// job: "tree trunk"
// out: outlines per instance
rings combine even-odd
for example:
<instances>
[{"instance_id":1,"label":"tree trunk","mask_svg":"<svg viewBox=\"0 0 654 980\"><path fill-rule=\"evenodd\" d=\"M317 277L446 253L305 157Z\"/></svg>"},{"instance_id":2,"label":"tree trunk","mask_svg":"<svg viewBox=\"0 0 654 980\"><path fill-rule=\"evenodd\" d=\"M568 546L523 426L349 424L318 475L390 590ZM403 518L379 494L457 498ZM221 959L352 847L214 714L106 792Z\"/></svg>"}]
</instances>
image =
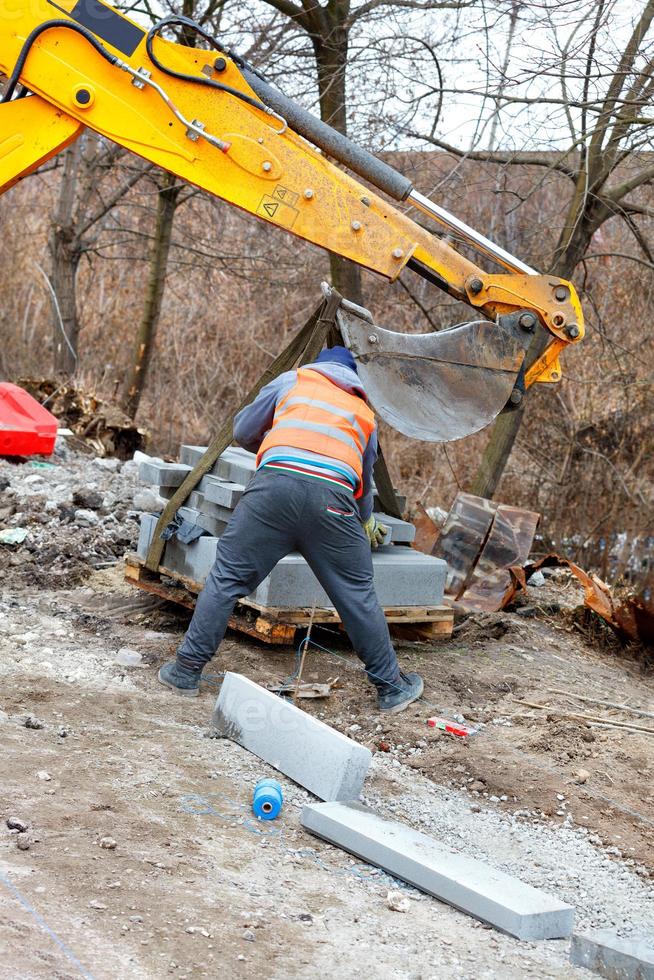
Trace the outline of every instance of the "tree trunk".
<instances>
[{"instance_id":1,"label":"tree trunk","mask_svg":"<svg viewBox=\"0 0 654 980\"><path fill-rule=\"evenodd\" d=\"M150 253L148 282L146 288L144 308L138 330L132 363L123 393L122 406L125 412L133 419L137 412L144 387L151 357L164 294L168 258L177 201L182 187L172 174L166 174L158 196L154 237Z\"/></svg>"},{"instance_id":2,"label":"tree trunk","mask_svg":"<svg viewBox=\"0 0 654 980\"><path fill-rule=\"evenodd\" d=\"M346 87L346 69L348 53L348 28L332 26L327 35L319 37L313 35L312 39L316 58L321 119L342 134L347 136ZM344 297L359 305L363 305L363 297L361 281L361 270L356 264L338 255L330 254L330 267L332 284Z\"/></svg>"},{"instance_id":3,"label":"tree trunk","mask_svg":"<svg viewBox=\"0 0 654 980\"><path fill-rule=\"evenodd\" d=\"M72 376L76 370L79 329L76 298L76 275L81 254L75 228L74 213L82 141L78 140L64 151L64 159L58 200L54 211L49 238L49 248L51 260L51 274L54 369L57 375Z\"/></svg>"},{"instance_id":4,"label":"tree trunk","mask_svg":"<svg viewBox=\"0 0 654 980\"><path fill-rule=\"evenodd\" d=\"M469 492L482 497L493 498L503 474L521 425L524 409L524 402L519 409L501 414L494 423L490 438ZM599 210L593 207L585 213L578 213L583 206L583 197L575 193L569 207L567 219L561 233L550 272L554 275L569 279L588 248L593 234L602 223L602 216ZM530 347L525 358L526 367L530 367L544 351L551 336L541 328Z\"/></svg>"}]
</instances>

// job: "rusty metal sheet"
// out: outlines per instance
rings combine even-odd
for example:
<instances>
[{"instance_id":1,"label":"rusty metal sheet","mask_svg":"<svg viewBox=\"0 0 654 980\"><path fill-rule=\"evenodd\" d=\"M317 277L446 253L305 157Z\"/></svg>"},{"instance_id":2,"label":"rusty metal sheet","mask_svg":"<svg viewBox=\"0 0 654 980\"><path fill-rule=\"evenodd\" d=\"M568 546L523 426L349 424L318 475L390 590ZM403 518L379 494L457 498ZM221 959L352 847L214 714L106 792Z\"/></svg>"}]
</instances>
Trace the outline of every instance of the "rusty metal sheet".
<instances>
[{"instance_id":1,"label":"rusty metal sheet","mask_svg":"<svg viewBox=\"0 0 654 980\"><path fill-rule=\"evenodd\" d=\"M584 588L584 604L606 621L622 639L642 644L646 646L654 646L654 606L643 597L633 595L617 597L608 585L597 576L586 572L567 558L554 554L550 554L536 562L525 567L523 571L523 581L516 575L516 591L533 572L543 567L559 566L568 568Z\"/></svg>"},{"instance_id":2,"label":"rusty metal sheet","mask_svg":"<svg viewBox=\"0 0 654 980\"><path fill-rule=\"evenodd\" d=\"M643 597L631 597L618 605L617 609L614 609L614 617L616 628L630 639L640 642L645 646L654 647L654 605L645 601Z\"/></svg>"},{"instance_id":3,"label":"rusty metal sheet","mask_svg":"<svg viewBox=\"0 0 654 980\"><path fill-rule=\"evenodd\" d=\"M430 517L425 508L419 501L416 505L416 512L413 516L412 521L416 529L416 535L412 546L417 550L427 554L432 554L435 545L439 537L441 529L434 520Z\"/></svg>"}]
</instances>

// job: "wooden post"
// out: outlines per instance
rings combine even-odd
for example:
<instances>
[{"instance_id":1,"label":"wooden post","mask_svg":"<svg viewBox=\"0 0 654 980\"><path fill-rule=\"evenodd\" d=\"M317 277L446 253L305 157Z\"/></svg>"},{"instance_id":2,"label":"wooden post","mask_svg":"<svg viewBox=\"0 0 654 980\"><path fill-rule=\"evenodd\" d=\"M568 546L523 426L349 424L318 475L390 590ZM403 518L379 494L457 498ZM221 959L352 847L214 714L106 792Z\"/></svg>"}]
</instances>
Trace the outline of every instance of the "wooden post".
<instances>
[{"instance_id":1,"label":"wooden post","mask_svg":"<svg viewBox=\"0 0 654 980\"><path fill-rule=\"evenodd\" d=\"M374 476L377 494L383 512L391 516L402 519L403 515L400 509L397 498L382 450L381 445L378 446L378 457L374 467Z\"/></svg>"}]
</instances>

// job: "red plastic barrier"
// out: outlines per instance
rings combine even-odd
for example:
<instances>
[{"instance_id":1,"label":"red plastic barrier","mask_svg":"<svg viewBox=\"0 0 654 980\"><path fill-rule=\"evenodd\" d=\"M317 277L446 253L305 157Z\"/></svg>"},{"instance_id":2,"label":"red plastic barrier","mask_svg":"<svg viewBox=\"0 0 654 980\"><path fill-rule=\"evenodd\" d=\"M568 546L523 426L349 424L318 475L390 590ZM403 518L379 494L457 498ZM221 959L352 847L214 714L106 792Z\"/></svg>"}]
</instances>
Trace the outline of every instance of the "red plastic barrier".
<instances>
[{"instance_id":1,"label":"red plastic barrier","mask_svg":"<svg viewBox=\"0 0 654 980\"><path fill-rule=\"evenodd\" d=\"M4 381L0 386L0 455L13 456L48 455L53 451L55 444L58 422L54 416L22 388Z\"/></svg>"}]
</instances>

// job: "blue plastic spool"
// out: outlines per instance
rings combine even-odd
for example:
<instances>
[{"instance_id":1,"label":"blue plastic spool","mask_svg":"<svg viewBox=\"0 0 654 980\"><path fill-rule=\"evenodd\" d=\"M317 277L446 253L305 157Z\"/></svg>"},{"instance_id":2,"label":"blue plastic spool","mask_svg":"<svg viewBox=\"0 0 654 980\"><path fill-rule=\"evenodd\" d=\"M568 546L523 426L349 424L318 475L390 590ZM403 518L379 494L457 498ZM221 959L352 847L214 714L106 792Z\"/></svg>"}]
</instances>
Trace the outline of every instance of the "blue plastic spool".
<instances>
[{"instance_id":1,"label":"blue plastic spool","mask_svg":"<svg viewBox=\"0 0 654 980\"><path fill-rule=\"evenodd\" d=\"M282 787L278 781L273 779L262 779L256 785L254 791L252 806L253 811L257 819L266 820L273 820L277 818L282 809L283 799Z\"/></svg>"}]
</instances>

